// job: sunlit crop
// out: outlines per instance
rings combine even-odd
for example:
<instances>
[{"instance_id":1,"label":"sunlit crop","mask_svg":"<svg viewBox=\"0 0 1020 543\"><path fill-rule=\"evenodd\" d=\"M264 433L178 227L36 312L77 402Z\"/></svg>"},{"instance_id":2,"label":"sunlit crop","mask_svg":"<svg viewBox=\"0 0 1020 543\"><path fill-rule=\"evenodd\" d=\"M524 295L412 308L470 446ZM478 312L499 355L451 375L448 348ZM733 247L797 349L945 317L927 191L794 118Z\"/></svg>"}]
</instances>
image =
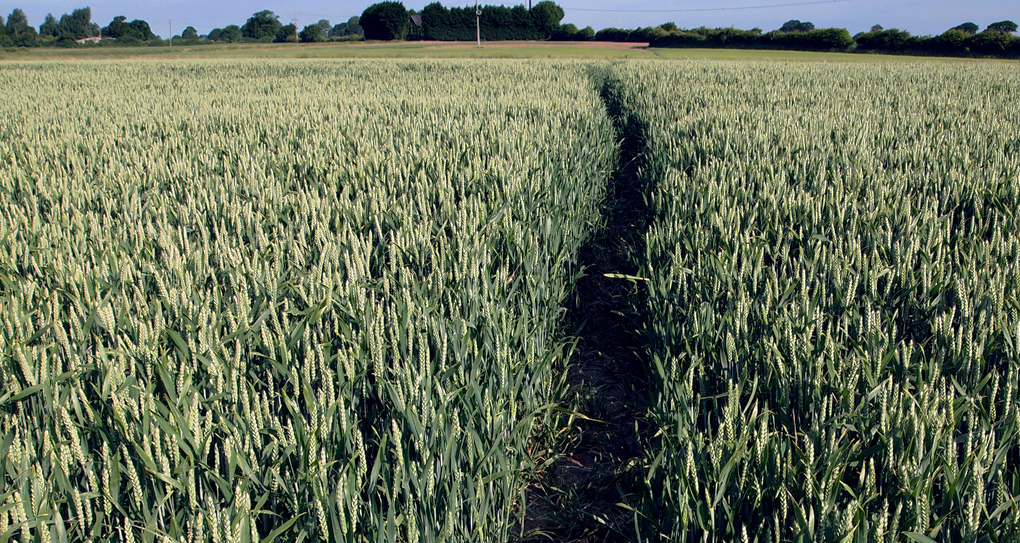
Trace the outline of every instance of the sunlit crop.
<instances>
[{"instance_id":1,"label":"sunlit crop","mask_svg":"<svg viewBox=\"0 0 1020 543\"><path fill-rule=\"evenodd\" d=\"M12 64L0 67L0 300L0 534L16 539L249 542L273 536L341 541L480 541L505 539L529 459L527 445L537 425L548 424L564 344L557 330L561 302L577 276L576 252L598 220L607 172L616 159L612 126L579 64L368 61L347 63L203 62Z\"/></svg>"},{"instance_id":2,"label":"sunlit crop","mask_svg":"<svg viewBox=\"0 0 1020 543\"><path fill-rule=\"evenodd\" d=\"M645 474L649 489L642 514L651 527L645 539L675 541L1004 541L1017 539L1020 526L1020 446L1018 440L1020 345L1020 124L1020 77L1014 66L845 66L727 63L619 65L616 70L623 108L645 127L653 222L646 236L651 352L656 378Z\"/></svg>"},{"instance_id":3,"label":"sunlit crop","mask_svg":"<svg viewBox=\"0 0 1020 543\"><path fill-rule=\"evenodd\" d=\"M534 451L560 433L565 360L571 351L562 309L583 269L578 250L599 226L620 136L642 144L635 170L647 193L650 220L639 274L606 274L648 290L634 332L647 334L652 389L640 472L645 494L629 504L636 541L998 542L1020 538L1020 73L1007 64L830 65L708 62L588 63L507 61L367 61L345 62L132 61L0 65L0 528L0 540L245 542L321 540L359 542L506 541L522 510L528 475L549 468L558 451ZM618 137L606 110L623 115Z\"/></svg>"}]
</instances>

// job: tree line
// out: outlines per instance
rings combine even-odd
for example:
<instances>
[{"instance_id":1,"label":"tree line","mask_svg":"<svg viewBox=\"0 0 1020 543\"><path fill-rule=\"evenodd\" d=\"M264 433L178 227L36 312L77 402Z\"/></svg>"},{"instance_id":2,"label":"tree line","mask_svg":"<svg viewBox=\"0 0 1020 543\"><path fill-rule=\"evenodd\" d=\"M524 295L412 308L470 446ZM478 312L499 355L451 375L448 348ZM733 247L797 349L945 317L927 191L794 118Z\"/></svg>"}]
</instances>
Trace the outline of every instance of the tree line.
<instances>
[{"instance_id":1,"label":"tree line","mask_svg":"<svg viewBox=\"0 0 1020 543\"><path fill-rule=\"evenodd\" d=\"M299 31L295 24L283 24L275 13L269 10L263 10L254 14L242 25L229 25L225 27L213 29L205 39L214 42L241 43L250 42L260 42L264 43L345 41L362 39L364 33L360 24L360 17L356 16L335 25L325 18L305 26Z\"/></svg>"},{"instance_id":2,"label":"tree line","mask_svg":"<svg viewBox=\"0 0 1020 543\"><path fill-rule=\"evenodd\" d=\"M190 25L172 39L172 43L186 45L206 43L287 42L317 42L365 39L386 40L473 40L476 36L474 7L447 8L437 2L427 5L420 13L406 9L400 1L386 1L369 6L361 15L335 25L324 19L306 26L299 31L294 24L283 24L278 15L269 10L256 11L243 25L230 25L212 30L206 35L201 35ZM84 40L102 45L166 45L165 41L154 34L148 22L119 15L104 27L92 22L90 8L80 8L58 19L50 13L38 30L30 25L22 9L14 9L5 22L0 15L0 46L75 46ZM521 5L510 7L499 5L482 5L480 19L482 40L592 40L596 35L591 26L580 30L573 24L561 24L565 11L553 1L544 0L529 9Z\"/></svg>"},{"instance_id":3,"label":"tree line","mask_svg":"<svg viewBox=\"0 0 1020 543\"><path fill-rule=\"evenodd\" d=\"M732 28L709 28L681 29L671 22L654 28L625 29L609 28L597 32L594 39L604 41L630 41L647 42L653 47L757 49L772 49L945 56L978 56L1008 58L1020 58L1020 37L1016 36L1017 24L1008 20L992 23L979 33L980 26L972 22L963 23L935 36L913 36L907 31L896 29L885 29L880 25L875 25L868 31L851 36L845 28L817 28L811 23L792 19L776 30L765 32L758 28L747 30Z\"/></svg>"},{"instance_id":4,"label":"tree line","mask_svg":"<svg viewBox=\"0 0 1020 543\"><path fill-rule=\"evenodd\" d=\"M7 46L30 46L67 41L72 43L76 40L98 35L101 27L91 21L91 9L86 7L74 10L69 14L62 15L59 20L51 14L47 15L43 23L37 29L29 25L27 17L21 9L15 8L5 20L0 15L0 45Z\"/></svg>"},{"instance_id":5,"label":"tree line","mask_svg":"<svg viewBox=\"0 0 1020 543\"><path fill-rule=\"evenodd\" d=\"M854 37L857 50L863 52L875 52L899 54L925 54L947 56L966 56L973 55L1009 58L1020 58L1020 37L1014 35L1019 27L1015 22L1007 20L990 24L985 30L978 32L978 25L972 22L964 23L935 36L911 36L909 32L896 29L885 29L876 24L869 32L859 34Z\"/></svg>"},{"instance_id":6,"label":"tree line","mask_svg":"<svg viewBox=\"0 0 1020 543\"><path fill-rule=\"evenodd\" d=\"M479 5L477 14L474 6L447 8L437 1L426 5L420 12L406 9L402 2L390 0L371 5L361 14L361 23L364 28L366 39L385 40L474 41L477 37L489 41L518 40L592 40L596 32L590 27L580 30L573 24L561 24L564 14L564 9L551 0L540 1L530 8L520 5L509 7L502 5Z\"/></svg>"},{"instance_id":7,"label":"tree line","mask_svg":"<svg viewBox=\"0 0 1020 543\"><path fill-rule=\"evenodd\" d=\"M887 30L877 25L870 30L853 36L844 28L816 28L812 22L789 20L776 30L764 32L760 29L708 28L682 29L672 22L653 27L631 29L607 28L596 32L589 27L579 30L574 24L561 24L564 10L552 1L542 1L529 10L523 6L481 6L477 21L481 38L487 40L588 40L622 42L646 42L654 47L768 49L960 56L984 56L1020 58L1020 39L1015 35L1017 24L1009 20L992 23L981 33L977 24L970 22L956 26L937 36L911 36L908 32L896 29ZM445 41L468 41L476 39L476 13L473 7L446 8L437 2L425 6L420 13L406 9L400 1L388 0L368 7L361 16L366 39L385 40L419 39Z\"/></svg>"},{"instance_id":8,"label":"tree line","mask_svg":"<svg viewBox=\"0 0 1020 543\"><path fill-rule=\"evenodd\" d=\"M53 14L48 14L38 29L30 25L23 9L16 8L5 18L0 14L0 47L77 46L84 41L102 45L167 45L152 30L148 22L140 19L128 20L126 16L118 15L105 26L92 22L91 8L86 7L73 10L71 14L64 14L58 20ZM223 28L215 28L206 35L200 35L193 26L188 26L178 35L172 37L172 44L195 45L204 43L285 42L304 42L341 41L362 39L363 32L358 15L335 25L324 19L306 26L299 32L294 24L283 24L275 13L269 10L263 10L253 14L243 25L229 25Z\"/></svg>"}]
</instances>

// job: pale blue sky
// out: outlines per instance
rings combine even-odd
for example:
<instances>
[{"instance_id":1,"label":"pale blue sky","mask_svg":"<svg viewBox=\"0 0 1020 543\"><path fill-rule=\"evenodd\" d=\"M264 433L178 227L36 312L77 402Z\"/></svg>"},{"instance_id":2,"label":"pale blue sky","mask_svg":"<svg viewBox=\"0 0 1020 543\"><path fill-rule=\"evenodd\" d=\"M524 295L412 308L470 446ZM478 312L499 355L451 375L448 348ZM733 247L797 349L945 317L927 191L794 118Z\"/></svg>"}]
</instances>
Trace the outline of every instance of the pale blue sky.
<instances>
[{"instance_id":1,"label":"pale blue sky","mask_svg":"<svg viewBox=\"0 0 1020 543\"><path fill-rule=\"evenodd\" d=\"M610 26L624 27L653 26L671 20L681 27L701 26L776 29L785 21L795 19L812 22L819 27L835 26L848 28L852 34L867 30L874 24L904 29L916 35L936 34L963 22L973 21L982 28L993 22L1008 19L1020 22L1020 3L1016 0L981 0L970 2L954 0L843 0L820 2L800 0L558 0L567 13L564 22L598 29ZM335 24L359 13L375 0L334 1L306 0L291 2L272 0L247 1L229 0L150 0L143 2L120 0L23 0L0 3L0 11L5 19L16 6L26 11L31 25L38 27L48 12L58 17L86 4L92 7L93 21L105 26L114 16L125 15L129 20L139 18L149 22L154 32L166 38L171 18L175 35L188 25L195 26L200 34L231 24L242 24L252 13L264 9L271 9L286 23L296 16L300 27L324 18ZM403 0L406 7L419 10L433 0ZM446 6L467 5L465 0L441 2Z\"/></svg>"}]
</instances>

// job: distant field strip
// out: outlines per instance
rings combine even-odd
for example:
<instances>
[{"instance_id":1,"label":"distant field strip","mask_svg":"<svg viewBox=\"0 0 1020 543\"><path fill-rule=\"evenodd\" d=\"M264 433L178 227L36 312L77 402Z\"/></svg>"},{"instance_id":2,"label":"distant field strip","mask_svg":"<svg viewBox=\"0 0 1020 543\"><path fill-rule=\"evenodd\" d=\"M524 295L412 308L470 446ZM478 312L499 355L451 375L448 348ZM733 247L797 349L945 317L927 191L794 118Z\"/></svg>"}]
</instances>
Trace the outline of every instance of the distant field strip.
<instances>
[{"instance_id":1,"label":"distant field strip","mask_svg":"<svg viewBox=\"0 0 1020 543\"><path fill-rule=\"evenodd\" d=\"M654 437L647 443L645 469L648 492L640 515L646 541L1016 541L1020 534L1020 446L1018 442L1020 334L1020 72L1010 66L839 66L695 62L678 64L631 63L614 65L622 108L647 128L646 176L655 182L645 268L649 291L650 350L657 392L650 415Z\"/></svg>"},{"instance_id":2,"label":"distant field strip","mask_svg":"<svg viewBox=\"0 0 1020 543\"><path fill-rule=\"evenodd\" d=\"M613 127L581 64L505 62L172 62L9 64L0 67L0 373L0 537L24 540L250 542L277 535L287 540L376 541L501 541L507 538L537 427L550 432L565 344L556 332L563 301L577 276L576 253L598 221L609 170L617 163Z\"/></svg>"}]
</instances>

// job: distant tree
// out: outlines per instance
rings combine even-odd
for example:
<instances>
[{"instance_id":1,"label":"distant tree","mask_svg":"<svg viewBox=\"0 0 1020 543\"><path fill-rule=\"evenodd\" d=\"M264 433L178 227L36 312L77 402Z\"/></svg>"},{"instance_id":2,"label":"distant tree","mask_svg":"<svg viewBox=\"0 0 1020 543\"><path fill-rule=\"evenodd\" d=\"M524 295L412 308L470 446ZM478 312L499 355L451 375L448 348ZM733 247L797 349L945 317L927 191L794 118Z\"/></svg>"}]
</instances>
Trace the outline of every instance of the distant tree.
<instances>
[{"instance_id":1,"label":"distant tree","mask_svg":"<svg viewBox=\"0 0 1020 543\"><path fill-rule=\"evenodd\" d=\"M876 32L880 32L884 30L883 26L879 24L875 24L877 25L873 25L870 29L870 32L874 33Z\"/></svg>"},{"instance_id":2,"label":"distant tree","mask_svg":"<svg viewBox=\"0 0 1020 543\"><path fill-rule=\"evenodd\" d=\"M385 1L371 5L365 9L359 21L364 31L365 38L372 40L402 40L406 38L408 32L409 20L408 12L402 3L398 1Z\"/></svg>"},{"instance_id":3,"label":"distant tree","mask_svg":"<svg viewBox=\"0 0 1020 543\"><path fill-rule=\"evenodd\" d=\"M95 36L99 34L99 28L91 22L91 9L87 7L73 10L71 14L64 14L60 19L57 28L57 35L64 38L74 39L76 40Z\"/></svg>"},{"instance_id":4,"label":"distant tree","mask_svg":"<svg viewBox=\"0 0 1020 543\"><path fill-rule=\"evenodd\" d=\"M27 17L21 9L15 8L8 17L5 27L6 39L7 44L17 46L24 46L29 47L38 45L38 33L34 27L29 26Z\"/></svg>"},{"instance_id":5,"label":"distant tree","mask_svg":"<svg viewBox=\"0 0 1020 543\"><path fill-rule=\"evenodd\" d=\"M193 26L188 26L182 33L181 37L186 40L196 40L200 37L197 31Z\"/></svg>"},{"instance_id":6,"label":"distant tree","mask_svg":"<svg viewBox=\"0 0 1020 543\"><path fill-rule=\"evenodd\" d=\"M360 16L352 16L347 23L347 29L348 35L357 35L364 36L364 30L360 23Z\"/></svg>"},{"instance_id":7,"label":"distant tree","mask_svg":"<svg viewBox=\"0 0 1020 543\"><path fill-rule=\"evenodd\" d=\"M1005 20L990 24L986 29L985 32L996 32L1006 34L1011 34L1016 32L1018 28L1018 24L1010 20Z\"/></svg>"},{"instance_id":8,"label":"distant tree","mask_svg":"<svg viewBox=\"0 0 1020 543\"><path fill-rule=\"evenodd\" d=\"M248 38L255 40L261 40L267 37L271 39L276 37L278 32L283 25L279 20L279 17L269 10L263 10L252 15L240 29L242 36Z\"/></svg>"},{"instance_id":9,"label":"distant tree","mask_svg":"<svg viewBox=\"0 0 1020 543\"><path fill-rule=\"evenodd\" d=\"M577 27L564 28L560 26L557 13L553 12L551 16L553 24L541 22L543 17L549 18L548 5L539 5L530 11L522 5L507 8L503 5L481 5L480 31L483 40L539 40L543 39L572 40ZM447 8L438 2L431 2L421 10L421 35L423 39L436 40L474 41L476 37L475 17L475 7L471 5Z\"/></svg>"},{"instance_id":10,"label":"distant tree","mask_svg":"<svg viewBox=\"0 0 1020 543\"><path fill-rule=\"evenodd\" d=\"M102 28L101 32L104 37L120 40L137 39L134 34L134 30L123 15L115 16L107 26Z\"/></svg>"},{"instance_id":11,"label":"distant tree","mask_svg":"<svg viewBox=\"0 0 1020 543\"><path fill-rule=\"evenodd\" d=\"M4 19L2 15L0 15L0 46L9 46L9 41L6 32L6 28L4 23Z\"/></svg>"},{"instance_id":12,"label":"distant tree","mask_svg":"<svg viewBox=\"0 0 1020 543\"><path fill-rule=\"evenodd\" d=\"M550 0L545 0L533 6L531 12L534 26L539 30L545 33L549 37L558 30L561 22L565 14L562 8Z\"/></svg>"},{"instance_id":13,"label":"distant tree","mask_svg":"<svg viewBox=\"0 0 1020 543\"><path fill-rule=\"evenodd\" d=\"M27 17L23 11L19 8L15 8L8 17L5 28L7 35L16 39L20 37L28 31L29 27Z\"/></svg>"},{"instance_id":14,"label":"distant tree","mask_svg":"<svg viewBox=\"0 0 1020 543\"><path fill-rule=\"evenodd\" d=\"M138 19L134 19L129 24L132 29L135 36L142 41L147 41L156 38L156 35L151 31L151 27L146 21Z\"/></svg>"},{"instance_id":15,"label":"distant tree","mask_svg":"<svg viewBox=\"0 0 1020 543\"><path fill-rule=\"evenodd\" d=\"M952 28L951 30L958 30L970 35L973 35L977 33L979 29L978 25L972 22L966 22L964 23Z\"/></svg>"},{"instance_id":16,"label":"distant tree","mask_svg":"<svg viewBox=\"0 0 1020 543\"><path fill-rule=\"evenodd\" d=\"M779 31L784 33L797 32L809 32L815 28L814 24L810 22L802 22L798 20L789 20L780 27Z\"/></svg>"},{"instance_id":17,"label":"distant tree","mask_svg":"<svg viewBox=\"0 0 1020 543\"><path fill-rule=\"evenodd\" d=\"M578 30L577 26L571 23L567 23L560 26L552 35L552 39L558 41L567 41L574 40Z\"/></svg>"},{"instance_id":18,"label":"distant tree","mask_svg":"<svg viewBox=\"0 0 1020 543\"><path fill-rule=\"evenodd\" d=\"M956 55L964 53L967 41L972 35L964 31L957 28L953 28L948 30L940 35L931 38L929 42L931 50L939 54L950 55Z\"/></svg>"},{"instance_id":19,"label":"distant tree","mask_svg":"<svg viewBox=\"0 0 1020 543\"><path fill-rule=\"evenodd\" d=\"M857 43L858 49L870 51L877 51L894 53L917 49L919 44L918 39L911 36L909 32L900 30L895 28L885 30L859 34L854 38Z\"/></svg>"},{"instance_id":20,"label":"distant tree","mask_svg":"<svg viewBox=\"0 0 1020 543\"><path fill-rule=\"evenodd\" d=\"M652 47L691 47L741 49L770 49L816 51L845 51L854 43L847 29L835 28L824 28L805 31L794 31L786 32L776 30L765 33L759 28L745 30L732 27L714 28L701 27L691 30L682 30L674 32L667 32L658 27L645 35Z\"/></svg>"},{"instance_id":21,"label":"distant tree","mask_svg":"<svg viewBox=\"0 0 1020 543\"><path fill-rule=\"evenodd\" d=\"M156 37L152 31L150 25L144 20L137 19L127 22L125 16L121 15L115 17L107 26L102 29L102 35L111 38L125 42L137 40L138 41L148 41Z\"/></svg>"},{"instance_id":22,"label":"distant tree","mask_svg":"<svg viewBox=\"0 0 1020 543\"><path fill-rule=\"evenodd\" d=\"M39 37L37 31L34 27L28 26L16 36L12 40L13 45L25 47L35 47L39 45Z\"/></svg>"},{"instance_id":23,"label":"distant tree","mask_svg":"<svg viewBox=\"0 0 1020 543\"><path fill-rule=\"evenodd\" d=\"M612 27L604 28L597 32L595 38L597 41L620 42L627 42L631 31L627 29L623 29Z\"/></svg>"},{"instance_id":24,"label":"distant tree","mask_svg":"<svg viewBox=\"0 0 1020 543\"><path fill-rule=\"evenodd\" d=\"M421 16L425 31L426 39L443 40L455 39L456 27L468 24L468 20L456 20L450 10L445 7L439 2L431 2L424 7L421 12ZM473 18L470 22L473 32L473 25L474 23ZM487 11L483 9L483 14ZM467 39L466 35L463 39Z\"/></svg>"},{"instance_id":25,"label":"distant tree","mask_svg":"<svg viewBox=\"0 0 1020 543\"><path fill-rule=\"evenodd\" d=\"M223 28L216 28L211 31L210 32L207 37L210 41L220 41L230 43L238 40L241 36L241 31L239 25L230 25Z\"/></svg>"},{"instance_id":26,"label":"distant tree","mask_svg":"<svg viewBox=\"0 0 1020 543\"><path fill-rule=\"evenodd\" d=\"M987 55L1001 57L1008 55L1013 45L1018 39L1009 33L991 30L979 33L969 39L968 44L970 51L982 55Z\"/></svg>"},{"instance_id":27,"label":"distant tree","mask_svg":"<svg viewBox=\"0 0 1020 543\"><path fill-rule=\"evenodd\" d=\"M238 40L242 35L241 28L237 25L229 25L222 29L221 36L222 41L230 42L234 42Z\"/></svg>"},{"instance_id":28,"label":"distant tree","mask_svg":"<svg viewBox=\"0 0 1020 543\"><path fill-rule=\"evenodd\" d=\"M347 31L348 23L344 22L343 23L339 23L333 26L327 35L332 38L333 37L341 37L347 35Z\"/></svg>"},{"instance_id":29,"label":"distant tree","mask_svg":"<svg viewBox=\"0 0 1020 543\"><path fill-rule=\"evenodd\" d=\"M309 43L325 41L326 37L323 33L321 27L317 24L305 26L300 33L300 41L303 43Z\"/></svg>"},{"instance_id":30,"label":"distant tree","mask_svg":"<svg viewBox=\"0 0 1020 543\"><path fill-rule=\"evenodd\" d=\"M298 39L298 32L295 24L289 24L282 26L278 29L273 41L277 43L296 42Z\"/></svg>"},{"instance_id":31,"label":"distant tree","mask_svg":"<svg viewBox=\"0 0 1020 543\"><path fill-rule=\"evenodd\" d=\"M645 42L649 42L655 32L661 30L654 27L639 27L630 31L627 37L627 42L636 43Z\"/></svg>"},{"instance_id":32,"label":"distant tree","mask_svg":"<svg viewBox=\"0 0 1020 543\"><path fill-rule=\"evenodd\" d=\"M674 31L678 30L678 29L677 25L673 22L667 22L660 25L659 24L659 28L660 28L667 31Z\"/></svg>"},{"instance_id":33,"label":"distant tree","mask_svg":"<svg viewBox=\"0 0 1020 543\"><path fill-rule=\"evenodd\" d=\"M316 24L319 28L321 33L324 37L328 37L331 30L332 26L329 20L325 19L320 19Z\"/></svg>"},{"instance_id":34,"label":"distant tree","mask_svg":"<svg viewBox=\"0 0 1020 543\"><path fill-rule=\"evenodd\" d=\"M39 28L39 36L49 36L56 37L58 34L58 20L51 14L47 14L43 24Z\"/></svg>"},{"instance_id":35,"label":"distant tree","mask_svg":"<svg viewBox=\"0 0 1020 543\"><path fill-rule=\"evenodd\" d=\"M591 41L595 39L596 32L594 30L591 26L587 26L582 29L575 35L575 39L579 41Z\"/></svg>"}]
</instances>

